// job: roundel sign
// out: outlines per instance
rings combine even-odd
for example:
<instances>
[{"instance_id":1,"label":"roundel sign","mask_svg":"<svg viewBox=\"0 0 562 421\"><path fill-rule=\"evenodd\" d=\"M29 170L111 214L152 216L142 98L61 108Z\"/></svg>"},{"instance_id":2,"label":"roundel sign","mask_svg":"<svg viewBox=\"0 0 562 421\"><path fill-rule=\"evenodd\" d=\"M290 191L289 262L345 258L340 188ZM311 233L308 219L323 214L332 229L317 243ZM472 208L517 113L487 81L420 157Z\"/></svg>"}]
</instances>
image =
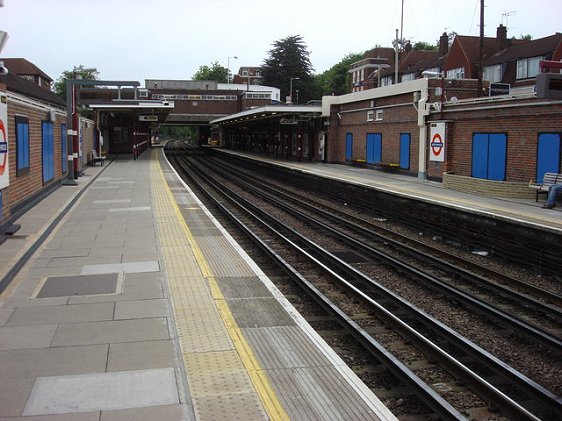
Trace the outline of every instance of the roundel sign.
<instances>
[{"instance_id":1,"label":"roundel sign","mask_svg":"<svg viewBox=\"0 0 562 421\"><path fill-rule=\"evenodd\" d=\"M430 161L444 162L445 148L445 123L432 123L430 129Z\"/></svg>"},{"instance_id":2,"label":"roundel sign","mask_svg":"<svg viewBox=\"0 0 562 421\"><path fill-rule=\"evenodd\" d=\"M0 189L7 187L9 184L8 155L8 148L7 125L7 97L1 94L0 99Z\"/></svg>"},{"instance_id":3,"label":"roundel sign","mask_svg":"<svg viewBox=\"0 0 562 421\"><path fill-rule=\"evenodd\" d=\"M431 143L431 145L432 151L435 156L439 156L442 153L444 144L440 134L436 133L433 137Z\"/></svg>"}]
</instances>

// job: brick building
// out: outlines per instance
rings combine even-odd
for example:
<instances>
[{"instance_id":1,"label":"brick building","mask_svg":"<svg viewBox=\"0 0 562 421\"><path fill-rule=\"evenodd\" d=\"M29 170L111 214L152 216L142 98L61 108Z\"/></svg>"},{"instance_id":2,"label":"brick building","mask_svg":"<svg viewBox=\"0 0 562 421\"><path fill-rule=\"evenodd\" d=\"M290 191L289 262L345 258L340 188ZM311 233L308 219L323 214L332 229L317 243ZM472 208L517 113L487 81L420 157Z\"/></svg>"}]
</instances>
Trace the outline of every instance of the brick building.
<instances>
[{"instance_id":1,"label":"brick building","mask_svg":"<svg viewBox=\"0 0 562 421\"><path fill-rule=\"evenodd\" d=\"M65 102L50 90L52 80L34 65L23 59L3 59L4 66L9 70L8 74L0 76L0 94L2 98L3 114L1 118L6 138L2 139L7 147L7 154L3 146L0 160L5 170L2 175L2 181L0 185L0 225L4 225L8 219L43 194L59 186L61 180L67 176L68 167L67 156L66 117ZM83 150L88 150L92 141L93 122L83 119L81 123L82 127L80 142ZM80 167L85 162L81 158ZM23 72L21 76L17 72Z\"/></svg>"}]
</instances>

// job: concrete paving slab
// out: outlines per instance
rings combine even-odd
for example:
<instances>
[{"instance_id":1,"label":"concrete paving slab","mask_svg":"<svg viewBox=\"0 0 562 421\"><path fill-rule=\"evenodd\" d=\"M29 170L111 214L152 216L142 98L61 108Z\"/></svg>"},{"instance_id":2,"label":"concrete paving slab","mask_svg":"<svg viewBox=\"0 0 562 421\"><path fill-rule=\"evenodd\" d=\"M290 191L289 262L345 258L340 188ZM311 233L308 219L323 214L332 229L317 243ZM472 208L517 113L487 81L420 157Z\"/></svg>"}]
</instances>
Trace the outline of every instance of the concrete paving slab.
<instances>
[{"instance_id":1,"label":"concrete paving slab","mask_svg":"<svg viewBox=\"0 0 562 421\"><path fill-rule=\"evenodd\" d=\"M117 302L115 306L115 313L114 320L127 319L145 318L164 317L170 316L169 315L167 300L163 299L155 299L153 300L141 300Z\"/></svg>"},{"instance_id":2,"label":"concrete paving slab","mask_svg":"<svg viewBox=\"0 0 562 421\"><path fill-rule=\"evenodd\" d=\"M109 321L65 324L60 326L55 335L52 342L52 346L67 346L111 343L134 342L165 339L169 339L169 334L166 318L155 318L153 319L144 319ZM0 329L10 329L5 327Z\"/></svg>"},{"instance_id":3,"label":"concrete paving slab","mask_svg":"<svg viewBox=\"0 0 562 421\"><path fill-rule=\"evenodd\" d=\"M107 365L107 372L145 369L173 367L177 364L177 358L173 340L158 340L156 341L149 341L126 343L114 344L110 344Z\"/></svg>"},{"instance_id":4,"label":"concrete paving slab","mask_svg":"<svg viewBox=\"0 0 562 421\"><path fill-rule=\"evenodd\" d=\"M92 203L95 204L111 204L126 203L130 203L131 201L131 199L106 199L104 200L93 200Z\"/></svg>"},{"instance_id":5,"label":"concrete paving slab","mask_svg":"<svg viewBox=\"0 0 562 421\"><path fill-rule=\"evenodd\" d=\"M136 262L129 262L118 264L84 265L81 271L82 275L94 274L115 273L123 272L126 273L153 272L160 272L159 261L138 261Z\"/></svg>"},{"instance_id":6,"label":"concrete paving slab","mask_svg":"<svg viewBox=\"0 0 562 421\"><path fill-rule=\"evenodd\" d=\"M37 298L84 295L109 294L113 294L119 292L119 273L104 273L104 274L69 276L48 276L35 297Z\"/></svg>"},{"instance_id":7,"label":"concrete paving slab","mask_svg":"<svg viewBox=\"0 0 562 421\"><path fill-rule=\"evenodd\" d=\"M57 324L46 324L48 325L32 326L5 326L0 328L0 350L20 349L31 348L44 348L49 347L57 329Z\"/></svg>"},{"instance_id":8,"label":"concrete paving slab","mask_svg":"<svg viewBox=\"0 0 562 421\"><path fill-rule=\"evenodd\" d=\"M4 326L6 324L13 313L15 309L13 308L0 308L0 326Z\"/></svg>"},{"instance_id":9,"label":"concrete paving slab","mask_svg":"<svg viewBox=\"0 0 562 421\"><path fill-rule=\"evenodd\" d=\"M4 379L17 378L34 378L42 376L67 375L73 374L106 372L107 359L109 344L98 345L63 347L52 348L8 350L0 351L0 378Z\"/></svg>"},{"instance_id":10,"label":"concrete paving slab","mask_svg":"<svg viewBox=\"0 0 562 421\"><path fill-rule=\"evenodd\" d=\"M129 284L124 286L121 294L111 295L81 296L70 297L69 304L74 304L87 303L120 301L141 300L147 300L163 298L164 296L161 283L147 283L143 284Z\"/></svg>"},{"instance_id":11,"label":"concrete paving slab","mask_svg":"<svg viewBox=\"0 0 562 421\"><path fill-rule=\"evenodd\" d=\"M34 378L24 378L16 377L8 378L2 377L2 381L0 381L0 417L20 417L25 407L26 402L32 390L35 380Z\"/></svg>"},{"instance_id":12,"label":"concrete paving slab","mask_svg":"<svg viewBox=\"0 0 562 421\"><path fill-rule=\"evenodd\" d=\"M88 256L90 252L90 248L80 248L82 249L62 250L43 250L40 255L41 258L71 258L84 257Z\"/></svg>"},{"instance_id":13,"label":"concrete paving slab","mask_svg":"<svg viewBox=\"0 0 562 421\"><path fill-rule=\"evenodd\" d=\"M185 405L178 404L180 405L173 405L122 410L104 411L101 413L101 417L99 421L152 421L156 420L167 421L177 421L193 419L192 411Z\"/></svg>"},{"instance_id":14,"label":"concrete paving slab","mask_svg":"<svg viewBox=\"0 0 562 421\"><path fill-rule=\"evenodd\" d=\"M25 416L97 411L117 409L138 408L179 403L174 368L160 369L68 376L42 377L37 379L23 413Z\"/></svg>"},{"instance_id":15,"label":"concrete paving slab","mask_svg":"<svg viewBox=\"0 0 562 421\"><path fill-rule=\"evenodd\" d=\"M115 305L112 301L108 303L78 304L74 305L51 306L35 307L18 307L15 311L7 324L9 326L35 325L48 324L73 323L113 320Z\"/></svg>"},{"instance_id":16,"label":"concrete paving slab","mask_svg":"<svg viewBox=\"0 0 562 421\"><path fill-rule=\"evenodd\" d=\"M35 416L32 418L10 417L1 417L0 421L20 421L24 420L35 421L100 421L100 410L95 412L84 413L66 414L49 415L39 416Z\"/></svg>"},{"instance_id":17,"label":"concrete paving slab","mask_svg":"<svg viewBox=\"0 0 562 421\"><path fill-rule=\"evenodd\" d=\"M126 213L131 212L144 212L151 211L151 209L148 205L144 207L139 207L119 208L110 208L109 207L108 212L122 212Z\"/></svg>"}]
</instances>

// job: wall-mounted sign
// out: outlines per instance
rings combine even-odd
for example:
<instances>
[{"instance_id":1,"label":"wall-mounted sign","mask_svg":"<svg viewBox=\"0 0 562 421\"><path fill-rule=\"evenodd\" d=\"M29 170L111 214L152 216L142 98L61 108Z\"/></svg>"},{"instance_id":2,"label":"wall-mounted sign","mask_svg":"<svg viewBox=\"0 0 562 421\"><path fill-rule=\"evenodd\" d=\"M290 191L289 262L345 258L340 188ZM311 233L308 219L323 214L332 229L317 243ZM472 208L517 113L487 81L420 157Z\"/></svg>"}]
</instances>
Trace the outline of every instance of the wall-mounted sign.
<instances>
[{"instance_id":1,"label":"wall-mounted sign","mask_svg":"<svg viewBox=\"0 0 562 421\"><path fill-rule=\"evenodd\" d=\"M439 123L431 123L430 132L430 161L444 162L446 137L446 127L444 121Z\"/></svg>"},{"instance_id":2,"label":"wall-mounted sign","mask_svg":"<svg viewBox=\"0 0 562 421\"><path fill-rule=\"evenodd\" d=\"M146 121L157 122L158 120L158 116L156 115L139 115L139 121Z\"/></svg>"},{"instance_id":3,"label":"wall-mounted sign","mask_svg":"<svg viewBox=\"0 0 562 421\"><path fill-rule=\"evenodd\" d=\"M0 190L8 186L9 186L9 173L8 150L8 127L7 104L7 95L0 95Z\"/></svg>"}]
</instances>

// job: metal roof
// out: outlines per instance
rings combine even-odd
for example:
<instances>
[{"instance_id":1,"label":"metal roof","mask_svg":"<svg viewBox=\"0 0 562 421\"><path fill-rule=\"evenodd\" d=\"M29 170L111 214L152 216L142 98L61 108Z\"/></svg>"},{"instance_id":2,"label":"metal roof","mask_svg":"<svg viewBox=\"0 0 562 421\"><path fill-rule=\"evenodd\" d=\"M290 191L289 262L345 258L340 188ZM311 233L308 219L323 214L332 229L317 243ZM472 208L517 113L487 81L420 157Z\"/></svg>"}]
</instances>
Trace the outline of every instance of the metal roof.
<instances>
[{"instance_id":1,"label":"metal roof","mask_svg":"<svg viewBox=\"0 0 562 421\"><path fill-rule=\"evenodd\" d=\"M285 114L297 114L320 115L322 110L322 105L268 105L266 106L254 108L230 115L211 121L210 124L221 124L229 122L242 121L258 118L267 118L275 116L278 117Z\"/></svg>"}]
</instances>

